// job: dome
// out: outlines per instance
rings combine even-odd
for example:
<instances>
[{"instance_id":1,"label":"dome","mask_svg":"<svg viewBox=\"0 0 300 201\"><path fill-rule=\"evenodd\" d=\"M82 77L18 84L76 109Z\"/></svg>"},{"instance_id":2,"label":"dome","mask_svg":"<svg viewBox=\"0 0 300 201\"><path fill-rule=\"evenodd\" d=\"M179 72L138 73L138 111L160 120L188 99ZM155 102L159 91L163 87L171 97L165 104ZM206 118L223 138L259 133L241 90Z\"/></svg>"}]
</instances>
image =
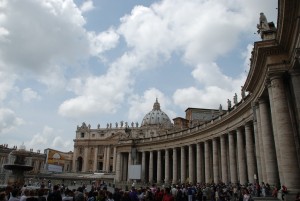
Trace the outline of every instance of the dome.
<instances>
[{"instance_id":1,"label":"dome","mask_svg":"<svg viewBox=\"0 0 300 201\"><path fill-rule=\"evenodd\" d=\"M168 116L168 115L163 112L160 108L160 105L157 99L156 98L156 102L154 103L152 111L151 111L144 116L141 126L145 126L150 125L150 126L157 125L162 125L168 127L172 125L171 121Z\"/></svg>"}]
</instances>

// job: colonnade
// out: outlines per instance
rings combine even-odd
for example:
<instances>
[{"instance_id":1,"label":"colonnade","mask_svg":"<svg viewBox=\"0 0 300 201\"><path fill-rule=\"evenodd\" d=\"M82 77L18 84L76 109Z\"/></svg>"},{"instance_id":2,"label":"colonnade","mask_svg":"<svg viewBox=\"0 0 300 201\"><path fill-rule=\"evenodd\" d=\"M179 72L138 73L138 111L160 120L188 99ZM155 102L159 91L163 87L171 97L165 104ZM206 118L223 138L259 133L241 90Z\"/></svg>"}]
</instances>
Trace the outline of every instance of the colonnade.
<instances>
[{"instance_id":1,"label":"colonnade","mask_svg":"<svg viewBox=\"0 0 300 201\"><path fill-rule=\"evenodd\" d=\"M256 181L268 183L272 185L279 184L285 184L291 189L300 189L299 146L299 121L299 114L300 102L299 86L290 86L300 83L299 73L290 74L289 82L283 74L270 74L263 93L258 97L251 97L239 106L248 109L236 113L234 117L230 117L232 111L227 113L230 120L223 122L223 129L218 128L218 133L214 133L214 127L210 129L209 133L204 133L201 129L188 132L190 140L183 136L170 135L168 141L157 141L153 139L151 146L140 141L136 146L137 154L131 154L131 143L124 143L112 145L103 145L104 150L102 154L103 170L115 172L115 182L130 180L128 173L130 165L141 165L141 181L145 182L168 183L197 182L214 183L221 182L244 183L248 182L252 183ZM91 170L96 171L99 160L99 147L95 147L91 155L91 147L85 146L81 152L75 148L73 160L73 170L78 156L83 157L83 172Z\"/></svg>"},{"instance_id":2,"label":"colonnade","mask_svg":"<svg viewBox=\"0 0 300 201\"><path fill-rule=\"evenodd\" d=\"M145 182L170 183L188 182L192 183L199 182L211 183L214 182L216 183L221 181L226 182L240 183L253 182L256 174L257 176L257 169L255 157L254 140L254 129L253 122L249 122L243 126L217 137L204 141L200 141L185 145L155 150L143 151L138 154L137 164L141 164L141 180ZM117 156L117 162L116 177L117 181L121 181L128 180L127 176L128 167L125 168L127 171L123 171L124 167L132 164L131 153L119 152Z\"/></svg>"},{"instance_id":3,"label":"colonnade","mask_svg":"<svg viewBox=\"0 0 300 201\"><path fill-rule=\"evenodd\" d=\"M201 139L201 132L192 136L189 143L179 144L174 138L174 147L162 144L156 148L145 150L141 147L135 164L141 164L142 171L141 180L145 182L170 183L186 182L195 183L195 182L216 183L221 181L226 183L231 182L244 184L248 182L252 183L256 181L268 183L272 185L284 184L294 189L300 189L300 173L297 151L297 140L299 140L299 134L294 130L297 130L297 124L293 123L293 118L291 112L294 106L291 104L296 104L296 116L299 115L299 103L295 102L289 102L289 95L286 91L287 85L282 74L270 75L268 85L266 85L265 93L251 102L252 117L242 125L237 126L228 130L224 128L224 133L215 135L212 132L209 139ZM116 167L116 181L128 180L128 176L124 176L124 165L132 164L130 155L126 152L118 151L117 164L121 165ZM293 94L299 99L298 87L289 87L296 91L290 91L290 95ZM297 79L292 78L294 83L299 82L299 73ZM118 162L120 159L122 163Z\"/></svg>"}]
</instances>

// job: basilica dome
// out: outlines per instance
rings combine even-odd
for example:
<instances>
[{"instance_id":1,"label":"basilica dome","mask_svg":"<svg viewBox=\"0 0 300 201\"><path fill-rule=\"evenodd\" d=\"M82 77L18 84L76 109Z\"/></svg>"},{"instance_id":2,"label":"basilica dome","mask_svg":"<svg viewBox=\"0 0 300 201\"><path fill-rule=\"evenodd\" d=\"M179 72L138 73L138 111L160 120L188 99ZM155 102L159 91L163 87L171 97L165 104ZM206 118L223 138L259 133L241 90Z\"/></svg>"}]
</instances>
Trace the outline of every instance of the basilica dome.
<instances>
[{"instance_id":1,"label":"basilica dome","mask_svg":"<svg viewBox=\"0 0 300 201\"><path fill-rule=\"evenodd\" d=\"M163 112L160 108L160 105L157 99L156 98L156 102L154 103L152 111L151 111L144 116L141 126L163 126L168 127L172 126L171 120L169 119L168 115Z\"/></svg>"}]
</instances>

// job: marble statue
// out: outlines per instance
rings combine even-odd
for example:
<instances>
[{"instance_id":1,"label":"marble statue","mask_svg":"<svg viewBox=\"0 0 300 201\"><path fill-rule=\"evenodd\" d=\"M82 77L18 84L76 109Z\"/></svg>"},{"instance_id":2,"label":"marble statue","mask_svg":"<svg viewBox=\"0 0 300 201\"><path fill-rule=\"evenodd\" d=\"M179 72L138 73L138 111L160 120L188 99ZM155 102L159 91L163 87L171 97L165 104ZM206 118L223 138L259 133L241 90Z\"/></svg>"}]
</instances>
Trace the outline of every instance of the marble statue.
<instances>
[{"instance_id":1,"label":"marble statue","mask_svg":"<svg viewBox=\"0 0 300 201\"><path fill-rule=\"evenodd\" d=\"M236 92L233 98L235 106L238 102L237 99L237 95Z\"/></svg>"},{"instance_id":2,"label":"marble statue","mask_svg":"<svg viewBox=\"0 0 300 201\"><path fill-rule=\"evenodd\" d=\"M228 110L232 109L231 108L231 102L228 98L227 102L228 104Z\"/></svg>"}]
</instances>

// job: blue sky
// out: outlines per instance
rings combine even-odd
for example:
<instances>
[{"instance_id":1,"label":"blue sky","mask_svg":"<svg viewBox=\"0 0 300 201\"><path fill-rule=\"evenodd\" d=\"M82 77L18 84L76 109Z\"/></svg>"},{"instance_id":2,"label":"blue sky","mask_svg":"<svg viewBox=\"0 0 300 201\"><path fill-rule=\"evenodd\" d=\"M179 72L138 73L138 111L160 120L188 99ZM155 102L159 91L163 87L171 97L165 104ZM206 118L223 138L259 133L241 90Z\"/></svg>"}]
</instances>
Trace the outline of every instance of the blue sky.
<instances>
[{"instance_id":1,"label":"blue sky","mask_svg":"<svg viewBox=\"0 0 300 201\"><path fill-rule=\"evenodd\" d=\"M227 100L233 98L235 92L240 99L240 90L246 78L249 67L249 57L254 41L260 40L259 35L255 34L260 12L264 12L268 20L277 23L277 0L249 0L245 1L235 0L164 0L160 1L140 0L117 1L111 0L0 0L0 144L7 144L11 147L24 143L27 149L41 150L51 148L66 151L72 150L76 127L84 122L96 129L98 122L103 128L108 124L123 121L140 123L145 114L150 111L157 97L162 109L172 119L179 116L185 118L185 109L189 107L209 108L217 109L221 103L225 109Z\"/></svg>"}]
</instances>

